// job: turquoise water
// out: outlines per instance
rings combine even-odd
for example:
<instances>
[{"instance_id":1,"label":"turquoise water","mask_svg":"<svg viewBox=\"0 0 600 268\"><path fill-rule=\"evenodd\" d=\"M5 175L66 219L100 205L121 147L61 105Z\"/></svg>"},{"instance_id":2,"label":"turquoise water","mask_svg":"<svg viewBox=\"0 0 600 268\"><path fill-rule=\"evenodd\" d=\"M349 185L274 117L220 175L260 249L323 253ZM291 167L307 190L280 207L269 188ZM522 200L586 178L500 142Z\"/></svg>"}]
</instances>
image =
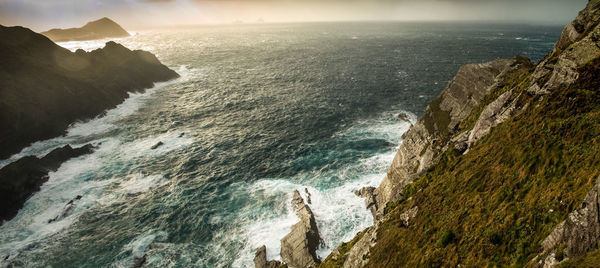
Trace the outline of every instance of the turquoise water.
<instances>
[{"instance_id":1,"label":"turquoise water","mask_svg":"<svg viewBox=\"0 0 600 268\"><path fill-rule=\"evenodd\" d=\"M290 207L291 191L308 189L312 196L312 206L324 243L317 253L324 257L341 242L351 239L355 233L372 224L372 217L354 191L364 186L379 184L410 124L398 119L398 113L407 112L414 122L434 96L440 92L462 64L487 61L520 54L538 61L550 50L561 29L557 27L502 25L375 23L313 23L199 27L141 32L132 37L118 40L130 48L149 50L181 75L179 79L160 84L142 94L134 94L121 105L100 118L75 124L64 137L38 142L14 157L30 154L42 155L59 145L93 143L100 147L95 153L69 161L52 174L40 192L31 197L17 217L0 227L0 265L68 267L131 267L136 259L145 255L148 267L251 267L255 248L266 244L269 258L279 258L279 241L297 220ZM103 42L71 42L60 44L71 49L100 47ZM68 211L65 205L78 195L84 196ZM160 140L165 145L151 150Z\"/></svg>"}]
</instances>

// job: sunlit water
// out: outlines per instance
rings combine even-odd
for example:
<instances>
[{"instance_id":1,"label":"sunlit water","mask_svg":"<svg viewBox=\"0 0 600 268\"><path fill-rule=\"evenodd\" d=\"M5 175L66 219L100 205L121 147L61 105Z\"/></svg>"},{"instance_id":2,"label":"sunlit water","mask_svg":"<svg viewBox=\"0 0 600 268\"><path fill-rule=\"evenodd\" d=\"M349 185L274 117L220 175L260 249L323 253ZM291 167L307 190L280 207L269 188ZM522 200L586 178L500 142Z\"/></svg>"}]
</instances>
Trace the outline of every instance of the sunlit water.
<instances>
[{"instance_id":1,"label":"sunlit water","mask_svg":"<svg viewBox=\"0 0 600 268\"><path fill-rule=\"evenodd\" d=\"M255 248L266 244L269 258L279 259L280 240L297 220L290 206L292 191L308 189L312 196L312 206L324 244L317 252L323 258L341 242L349 240L359 231L372 224L372 217L354 191L364 186L379 184L410 124L398 119L398 113L407 112L414 122L431 99L445 87L460 65L520 54L539 60L550 50L560 31L559 27L499 25L367 23L308 24L201 27L185 29L141 32L132 37L116 40L130 48L149 50L182 76L178 79L159 84L144 93L134 94L122 104L99 118L73 125L66 136L36 143L0 166L24 155L42 155L59 146L91 143L99 146L95 153L65 162L30 199L16 217L0 227L0 264L31 267L131 267L136 257L146 256L148 266L251 267ZM91 50L102 46L103 41L61 43L66 48ZM83 197L62 217L66 204L78 195ZM160 140L165 145L151 150Z\"/></svg>"}]
</instances>

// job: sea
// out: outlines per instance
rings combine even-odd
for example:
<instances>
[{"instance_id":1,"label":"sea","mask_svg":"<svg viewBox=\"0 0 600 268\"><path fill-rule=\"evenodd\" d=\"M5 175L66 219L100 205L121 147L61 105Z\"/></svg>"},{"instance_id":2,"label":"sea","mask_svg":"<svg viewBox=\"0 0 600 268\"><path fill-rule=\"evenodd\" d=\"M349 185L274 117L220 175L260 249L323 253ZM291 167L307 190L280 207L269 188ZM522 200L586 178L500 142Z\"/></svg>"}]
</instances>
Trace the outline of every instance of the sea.
<instances>
[{"instance_id":1,"label":"sea","mask_svg":"<svg viewBox=\"0 0 600 268\"><path fill-rule=\"evenodd\" d=\"M561 31L561 26L522 25L478 23L336 22L326 23L308 23L196 26L139 31L130 37L114 40L129 48L149 51L182 76L139 93L133 93L119 106L94 119L73 123L64 136L37 142L0 163L1 167L25 155L42 156L58 146L92 144L98 147L94 153L66 161L25 204L16 217L0 226L0 267L130 267L145 256L144 267L252 267L255 249L266 244L268 259L280 259L280 241L298 220L290 204L293 191L298 190L304 198L310 192L312 208L323 242L316 253L323 259L342 242L351 240L356 233L373 224L373 217L354 191L366 186L377 186L382 180L402 140L402 135L420 116L430 101L445 88L461 65L521 55L538 62L551 50ZM107 40L59 43L63 48L90 50L102 47ZM163 145L152 149L159 141Z\"/></svg>"}]
</instances>

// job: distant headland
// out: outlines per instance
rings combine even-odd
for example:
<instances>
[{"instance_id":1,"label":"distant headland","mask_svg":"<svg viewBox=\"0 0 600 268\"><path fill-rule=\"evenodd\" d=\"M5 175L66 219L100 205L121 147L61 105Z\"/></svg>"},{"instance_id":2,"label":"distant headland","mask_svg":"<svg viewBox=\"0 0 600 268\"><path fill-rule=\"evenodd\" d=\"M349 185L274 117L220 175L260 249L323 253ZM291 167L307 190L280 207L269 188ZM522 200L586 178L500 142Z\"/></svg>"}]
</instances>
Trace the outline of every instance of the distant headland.
<instances>
[{"instance_id":1,"label":"distant headland","mask_svg":"<svg viewBox=\"0 0 600 268\"><path fill-rule=\"evenodd\" d=\"M98 20L90 22L79 28L57 29L53 29L40 33L55 42L78 41L92 40L108 38L117 38L131 36L128 32L118 24L109 18L104 17Z\"/></svg>"}]
</instances>

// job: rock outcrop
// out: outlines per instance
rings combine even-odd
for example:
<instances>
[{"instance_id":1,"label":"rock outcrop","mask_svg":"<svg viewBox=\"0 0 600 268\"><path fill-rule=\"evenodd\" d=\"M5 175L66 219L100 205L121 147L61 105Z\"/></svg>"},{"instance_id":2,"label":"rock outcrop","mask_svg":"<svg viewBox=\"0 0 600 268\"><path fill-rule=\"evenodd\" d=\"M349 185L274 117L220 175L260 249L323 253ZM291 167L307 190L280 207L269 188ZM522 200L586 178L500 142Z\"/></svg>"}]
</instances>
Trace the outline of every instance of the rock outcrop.
<instances>
[{"instance_id":1,"label":"rock outcrop","mask_svg":"<svg viewBox=\"0 0 600 268\"><path fill-rule=\"evenodd\" d=\"M281 249L280 254L283 261L285 263L292 268L313 267L317 267L320 262L320 260L316 254L316 250L320 244L321 240L314 216L309 206L304 203L304 201L296 189L293 194L292 206L300 220L300 221L292 226L290 233L281 240Z\"/></svg>"},{"instance_id":2,"label":"rock outcrop","mask_svg":"<svg viewBox=\"0 0 600 268\"><path fill-rule=\"evenodd\" d=\"M266 246L263 245L262 247L258 248L255 254L255 257L253 261L255 266L255 268L276 268L280 266L282 262L274 260L268 261L267 259L266 250Z\"/></svg>"},{"instance_id":3,"label":"rock outcrop","mask_svg":"<svg viewBox=\"0 0 600 268\"><path fill-rule=\"evenodd\" d=\"M104 48L88 52L79 50L74 53L57 45L44 36L22 27L8 27L0 26L0 99L0 159L6 158L33 142L62 135L69 125L77 121L95 117L103 113L106 109L114 107L128 97L128 93L139 91L152 87L154 82L165 81L178 77L176 73L165 66L151 53L139 50L132 51L115 42L108 42Z\"/></svg>"},{"instance_id":4,"label":"rock outcrop","mask_svg":"<svg viewBox=\"0 0 600 268\"><path fill-rule=\"evenodd\" d=\"M587 5L585 9L581 11L575 20L565 27L558 42L556 44L553 52L540 63L533 74L528 91L531 93L540 95L547 94L561 87L569 85L576 81L579 76L578 69L586 64L600 55L600 46L597 44L600 39L600 31L598 23L600 22L600 0L591 0Z\"/></svg>"},{"instance_id":5,"label":"rock outcrop","mask_svg":"<svg viewBox=\"0 0 600 268\"><path fill-rule=\"evenodd\" d=\"M74 41L97 40L95 39L113 38L126 37L131 35L118 24L109 18L104 17L98 20L90 22L79 28L59 29L53 29L40 33L46 36L54 42Z\"/></svg>"},{"instance_id":6,"label":"rock outcrop","mask_svg":"<svg viewBox=\"0 0 600 268\"><path fill-rule=\"evenodd\" d=\"M423 117L405 133L403 141L382 183L373 193L376 204L376 210L375 217L379 219L388 202L401 200L402 189L416 178L424 171L435 163L439 154L446 149L451 137L455 135L458 130L458 126L471 112L473 108L480 104L483 100L498 84L501 77L518 63L516 59L510 60L501 59L482 64L472 64L461 67L456 76L442 93L433 100L426 110ZM374 207L372 200L367 198L368 207Z\"/></svg>"},{"instance_id":7,"label":"rock outcrop","mask_svg":"<svg viewBox=\"0 0 600 268\"><path fill-rule=\"evenodd\" d=\"M77 148L73 148L68 145L55 149L42 158L38 158L34 156L26 156L0 169L0 202L2 205L0 208L0 221L8 220L15 216L19 210L32 193L39 191L42 184L48 180L48 173L51 171L56 171L62 163L72 158L78 157L93 152L94 147L90 144ZM68 213L69 207L72 203L65 206L65 214Z\"/></svg>"},{"instance_id":8,"label":"rock outcrop","mask_svg":"<svg viewBox=\"0 0 600 268\"><path fill-rule=\"evenodd\" d=\"M587 194L579 208L569 214L567 219L559 224L542 243L543 253L533 260L539 261L531 266L543 267L556 267L560 262L570 258L580 256L593 250L597 249L600 244L600 178L599 176L593 189Z\"/></svg>"}]
</instances>

